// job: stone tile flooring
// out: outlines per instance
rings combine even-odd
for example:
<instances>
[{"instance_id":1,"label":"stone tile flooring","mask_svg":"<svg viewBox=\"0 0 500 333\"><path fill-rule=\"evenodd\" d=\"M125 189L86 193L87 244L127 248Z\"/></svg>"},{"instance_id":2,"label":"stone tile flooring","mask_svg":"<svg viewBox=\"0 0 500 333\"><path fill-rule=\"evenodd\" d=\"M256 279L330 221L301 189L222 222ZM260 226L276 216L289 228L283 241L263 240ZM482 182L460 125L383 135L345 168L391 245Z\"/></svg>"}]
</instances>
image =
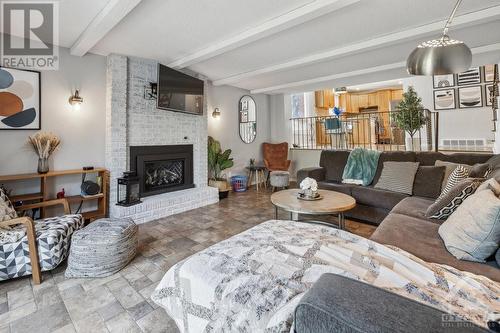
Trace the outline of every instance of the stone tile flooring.
<instances>
[{"instance_id":1,"label":"stone tile flooring","mask_svg":"<svg viewBox=\"0 0 500 333\"><path fill-rule=\"evenodd\" d=\"M274 217L274 209L269 199L271 193L251 191L241 193L232 193L229 198L216 204L148 223L139 226L139 248L137 257L122 271L110 277L98 279L66 279L64 276L65 264L50 272L44 272L42 285L34 285L29 277L0 282L0 333L35 332L178 332L175 324L162 309L157 307L149 298L152 292L167 270L178 261L213 244L245 230ZM374 231L375 227L347 220L347 229L366 238ZM289 214L282 212L280 218L287 219ZM321 217L325 221L334 219Z\"/></svg>"}]
</instances>

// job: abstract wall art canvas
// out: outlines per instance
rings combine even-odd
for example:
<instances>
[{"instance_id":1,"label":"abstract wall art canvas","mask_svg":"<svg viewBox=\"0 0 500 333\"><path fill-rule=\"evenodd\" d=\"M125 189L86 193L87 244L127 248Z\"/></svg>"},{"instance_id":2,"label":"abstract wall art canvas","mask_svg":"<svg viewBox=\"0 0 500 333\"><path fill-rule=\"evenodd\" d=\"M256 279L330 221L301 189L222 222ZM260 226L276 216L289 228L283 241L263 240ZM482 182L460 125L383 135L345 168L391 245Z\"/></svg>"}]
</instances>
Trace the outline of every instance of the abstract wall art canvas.
<instances>
[{"instance_id":1,"label":"abstract wall art canvas","mask_svg":"<svg viewBox=\"0 0 500 333\"><path fill-rule=\"evenodd\" d=\"M455 89L446 89L442 90L435 90L434 93L434 109L437 110L445 110L454 109L456 108L455 95Z\"/></svg>"},{"instance_id":2,"label":"abstract wall art canvas","mask_svg":"<svg viewBox=\"0 0 500 333\"><path fill-rule=\"evenodd\" d=\"M455 85L455 81L454 74L451 74L447 75L437 75L433 76L433 82L434 88L442 88L451 87Z\"/></svg>"},{"instance_id":3,"label":"abstract wall art canvas","mask_svg":"<svg viewBox=\"0 0 500 333\"><path fill-rule=\"evenodd\" d=\"M39 130L41 127L41 111L40 107L41 97L41 91L40 72L2 67L0 67L0 130Z\"/></svg>"},{"instance_id":4,"label":"abstract wall art canvas","mask_svg":"<svg viewBox=\"0 0 500 333\"><path fill-rule=\"evenodd\" d=\"M494 80L494 65L490 64L484 66L484 81L487 82L493 82Z\"/></svg>"},{"instance_id":5,"label":"abstract wall art canvas","mask_svg":"<svg viewBox=\"0 0 500 333\"><path fill-rule=\"evenodd\" d=\"M468 70L468 71L457 74L457 77L458 85L464 85L477 84L481 83L480 67L475 67Z\"/></svg>"},{"instance_id":6,"label":"abstract wall art canvas","mask_svg":"<svg viewBox=\"0 0 500 333\"><path fill-rule=\"evenodd\" d=\"M482 86L473 86L471 87L465 87L459 88L458 94L459 102L459 108L470 108L481 107L483 106L482 91Z\"/></svg>"}]
</instances>

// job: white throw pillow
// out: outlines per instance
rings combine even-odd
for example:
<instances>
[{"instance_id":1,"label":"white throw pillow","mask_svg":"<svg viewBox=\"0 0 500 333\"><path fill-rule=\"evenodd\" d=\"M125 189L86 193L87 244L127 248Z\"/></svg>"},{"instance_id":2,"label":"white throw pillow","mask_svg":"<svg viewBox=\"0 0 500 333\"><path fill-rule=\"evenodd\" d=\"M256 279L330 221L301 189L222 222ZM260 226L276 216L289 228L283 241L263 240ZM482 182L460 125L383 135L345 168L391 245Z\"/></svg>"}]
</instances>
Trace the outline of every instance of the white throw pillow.
<instances>
[{"instance_id":1,"label":"white throw pillow","mask_svg":"<svg viewBox=\"0 0 500 333\"><path fill-rule=\"evenodd\" d=\"M500 199L490 190L483 190L475 193L466 199L439 228L439 234L444 242L446 247L450 253L458 259L479 262L483 262L497 250L500 239Z\"/></svg>"},{"instance_id":2,"label":"white throw pillow","mask_svg":"<svg viewBox=\"0 0 500 333\"><path fill-rule=\"evenodd\" d=\"M497 197L500 196L500 185L496 180L495 178L492 178L485 181L477 188L477 192L485 190L490 190L494 192Z\"/></svg>"}]
</instances>

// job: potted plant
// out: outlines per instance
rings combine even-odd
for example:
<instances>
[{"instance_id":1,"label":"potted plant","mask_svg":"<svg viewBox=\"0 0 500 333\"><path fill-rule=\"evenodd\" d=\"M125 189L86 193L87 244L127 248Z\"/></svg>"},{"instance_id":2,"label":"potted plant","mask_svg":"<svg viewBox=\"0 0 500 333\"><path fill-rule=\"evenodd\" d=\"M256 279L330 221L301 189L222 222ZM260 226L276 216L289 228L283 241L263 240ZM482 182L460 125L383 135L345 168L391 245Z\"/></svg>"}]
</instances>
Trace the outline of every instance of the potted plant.
<instances>
[{"instance_id":1,"label":"potted plant","mask_svg":"<svg viewBox=\"0 0 500 333\"><path fill-rule=\"evenodd\" d=\"M396 108L397 112L392 113L392 121L397 127L406 132L410 135L411 145L407 143L407 148L414 149L414 135L428 122L428 118L424 113L424 106L422 105L422 101L412 86L410 86L407 92L403 93L403 98Z\"/></svg>"},{"instance_id":2,"label":"potted plant","mask_svg":"<svg viewBox=\"0 0 500 333\"><path fill-rule=\"evenodd\" d=\"M30 145L38 156L38 166L37 171L41 174L47 173L49 170L49 164L48 159L52 154L59 146L61 142L57 136L52 133L48 132L38 132L31 136L30 135L28 141Z\"/></svg>"},{"instance_id":3,"label":"potted plant","mask_svg":"<svg viewBox=\"0 0 500 333\"><path fill-rule=\"evenodd\" d=\"M226 169L230 168L234 165L233 158L230 157L231 153L231 149L228 149L223 152L219 142L210 136L208 138L208 160L209 182L209 186L218 188L219 192L219 198L223 198L227 197L230 187L226 178L222 175L222 171Z\"/></svg>"}]
</instances>

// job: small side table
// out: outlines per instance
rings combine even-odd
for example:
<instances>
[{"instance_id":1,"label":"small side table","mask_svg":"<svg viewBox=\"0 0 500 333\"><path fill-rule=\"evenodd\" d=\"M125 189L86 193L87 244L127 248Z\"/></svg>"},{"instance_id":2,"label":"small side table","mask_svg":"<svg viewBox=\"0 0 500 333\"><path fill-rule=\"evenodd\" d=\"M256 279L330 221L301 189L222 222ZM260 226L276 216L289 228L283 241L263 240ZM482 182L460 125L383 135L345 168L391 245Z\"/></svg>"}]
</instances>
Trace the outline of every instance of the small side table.
<instances>
[{"instance_id":1,"label":"small side table","mask_svg":"<svg viewBox=\"0 0 500 333\"><path fill-rule=\"evenodd\" d=\"M266 176L265 174L266 168L265 166L259 166L253 165L255 166L247 166L248 173L247 188L250 188L252 181L252 177L253 179L254 177L255 181L256 190L259 191L259 186L263 187L261 183L265 184L263 186L267 191Z\"/></svg>"}]
</instances>

